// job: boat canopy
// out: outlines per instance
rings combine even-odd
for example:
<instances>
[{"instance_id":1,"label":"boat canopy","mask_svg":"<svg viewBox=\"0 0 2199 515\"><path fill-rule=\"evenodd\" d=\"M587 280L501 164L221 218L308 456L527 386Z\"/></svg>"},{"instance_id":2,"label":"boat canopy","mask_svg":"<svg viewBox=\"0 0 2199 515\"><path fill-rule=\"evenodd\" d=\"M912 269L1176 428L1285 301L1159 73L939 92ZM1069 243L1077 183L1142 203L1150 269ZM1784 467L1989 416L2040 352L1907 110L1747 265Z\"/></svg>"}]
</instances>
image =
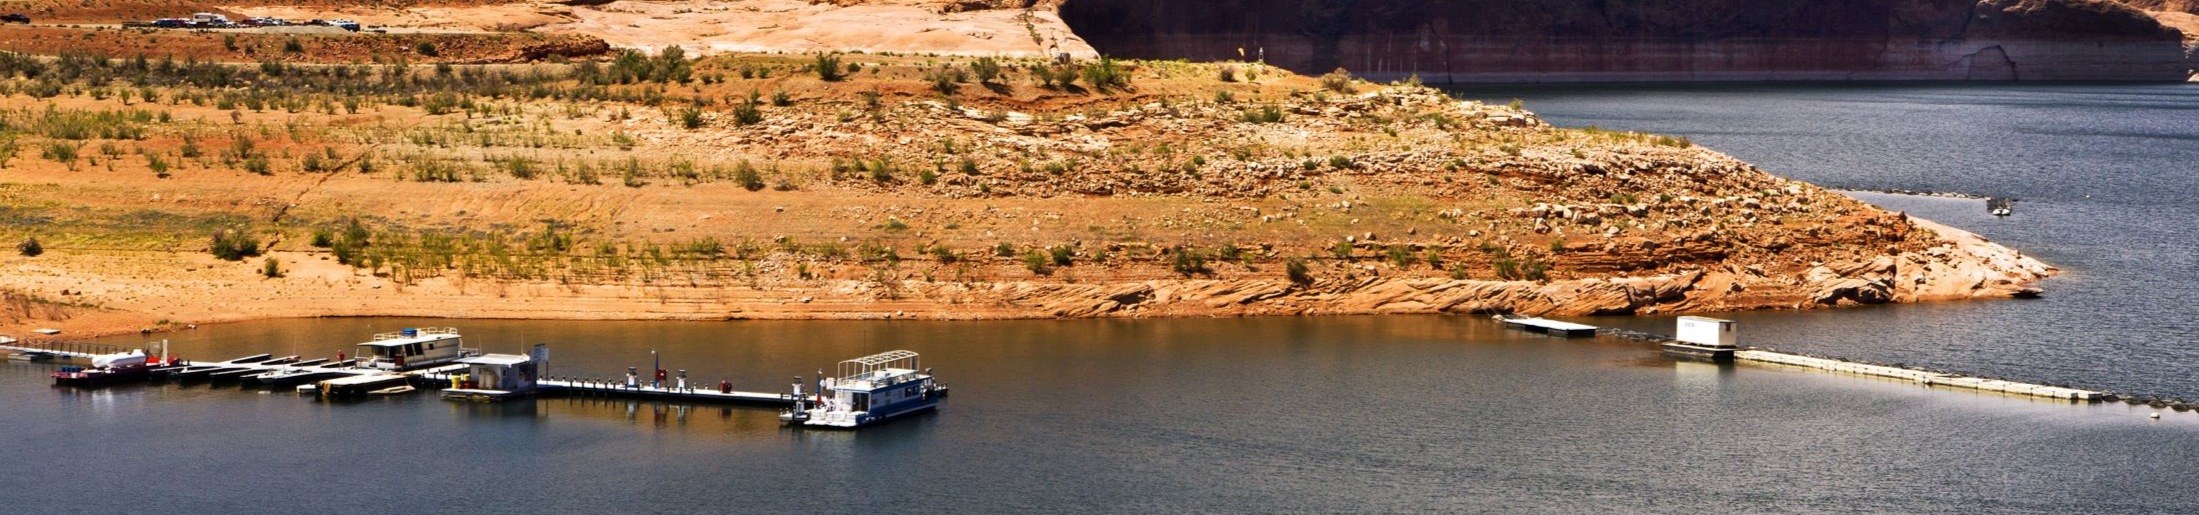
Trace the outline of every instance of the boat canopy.
<instances>
[{"instance_id":1,"label":"boat canopy","mask_svg":"<svg viewBox=\"0 0 2199 515\"><path fill-rule=\"evenodd\" d=\"M394 347L418 343L454 338L460 336L456 328L409 328L402 331L376 334L371 341L358 344L363 347Z\"/></svg>"},{"instance_id":2,"label":"boat canopy","mask_svg":"<svg viewBox=\"0 0 2199 515\"><path fill-rule=\"evenodd\" d=\"M870 356L843 361L838 366L839 377L846 378L855 377L876 371L890 369L901 369L914 371L918 369L919 354L905 350L895 350Z\"/></svg>"}]
</instances>

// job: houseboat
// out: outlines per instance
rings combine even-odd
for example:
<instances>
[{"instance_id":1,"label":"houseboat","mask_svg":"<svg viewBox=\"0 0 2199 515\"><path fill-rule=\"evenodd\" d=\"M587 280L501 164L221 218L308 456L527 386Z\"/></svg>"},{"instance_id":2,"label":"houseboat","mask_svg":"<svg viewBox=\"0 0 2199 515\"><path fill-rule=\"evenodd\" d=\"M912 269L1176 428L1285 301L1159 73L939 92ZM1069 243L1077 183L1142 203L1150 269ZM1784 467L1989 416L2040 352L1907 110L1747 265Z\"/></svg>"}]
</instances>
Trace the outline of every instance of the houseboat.
<instances>
[{"instance_id":1,"label":"houseboat","mask_svg":"<svg viewBox=\"0 0 2199 515\"><path fill-rule=\"evenodd\" d=\"M935 382L930 370L919 369L919 354L909 351L897 350L871 356L840 362L836 378L819 378L818 391L814 399L803 398L795 408L781 413L781 420L789 425L834 428L857 428L936 408L948 390Z\"/></svg>"},{"instance_id":2,"label":"houseboat","mask_svg":"<svg viewBox=\"0 0 2199 515\"><path fill-rule=\"evenodd\" d=\"M456 328L407 328L397 332L376 334L372 340L358 345L359 367L396 371L419 369L451 363L463 358L479 355L478 349L463 348L461 338Z\"/></svg>"},{"instance_id":3,"label":"houseboat","mask_svg":"<svg viewBox=\"0 0 2199 515\"><path fill-rule=\"evenodd\" d=\"M451 377L452 385L440 394L445 400L464 400L493 402L532 396L538 389L540 380L548 364L548 352L546 344L536 344L528 355L489 354L461 359L459 363L467 366L465 374Z\"/></svg>"},{"instance_id":4,"label":"houseboat","mask_svg":"<svg viewBox=\"0 0 2199 515\"><path fill-rule=\"evenodd\" d=\"M133 350L128 352L99 355L92 357L92 367L64 366L52 374L56 386L98 386L130 381L141 381L149 378L152 367L143 351Z\"/></svg>"},{"instance_id":5,"label":"houseboat","mask_svg":"<svg viewBox=\"0 0 2199 515\"><path fill-rule=\"evenodd\" d=\"M1734 321L1693 316L1682 316L1677 319L1675 340L1661 345L1664 352L1677 357L1716 362L1731 362L1738 349L1736 328Z\"/></svg>"}]
</instances>

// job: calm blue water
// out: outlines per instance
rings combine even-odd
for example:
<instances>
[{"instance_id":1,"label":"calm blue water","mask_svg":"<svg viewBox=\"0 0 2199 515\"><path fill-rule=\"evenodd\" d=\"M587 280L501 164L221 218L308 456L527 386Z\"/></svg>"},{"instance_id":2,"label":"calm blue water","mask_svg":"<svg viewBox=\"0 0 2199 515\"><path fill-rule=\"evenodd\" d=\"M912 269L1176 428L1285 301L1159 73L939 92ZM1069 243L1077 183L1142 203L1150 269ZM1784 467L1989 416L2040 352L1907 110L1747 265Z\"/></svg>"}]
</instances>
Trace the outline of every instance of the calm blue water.
<instances>
[{"instance_id":1,"label":"calm blue water","mask_svg":"<svg viewBox=\"0 0 2199 515\"><path fill-rule=\"evenodd\" d=\"M1504 331L1477 317L1408 316L1276 319L965 322L560 322L367 319L289 320L215 326L170 335L178 352L201 360L261 352L331 355L374 332L419 325L460 325L471 343L510 353L536 341L553 345L552 374L613 376L662 354L668 367L762 391L846 358L899 347L919 351L955 393L939 413L855 433L782 430L769 410L554 398L501 406L447 403L426 396L331 404L288 395L180 385L83 391L46 387L50 364L0 363L0 446L13 458L0 477L0 513L47 513L184 512L680 513L895 512L936 513L1701 513L1705 512L2170 513L2199 511L2199 415L2113 405L2083 406L1926 389L1903 383L1744 366L1727 368L1672 361L1639 344L1610 340L1557 340ZM2199 89L2139 86L1636 87L1471 92L1505 100L1517 96L1557 123L1675 132L1786 174L1840 187L1947 190L2024 197L2015 218L1992 220L1977 202L1866 195L1867 200L1978 231L2063 266L2046 299L1738 316L1750 344L2199 398L2188 299L2193 290L2193 145L2166 143L2199 135L2185 110ZM1613 318L1588 321L1668 332L1670 320Z\"/></svg>"}]
</instances>

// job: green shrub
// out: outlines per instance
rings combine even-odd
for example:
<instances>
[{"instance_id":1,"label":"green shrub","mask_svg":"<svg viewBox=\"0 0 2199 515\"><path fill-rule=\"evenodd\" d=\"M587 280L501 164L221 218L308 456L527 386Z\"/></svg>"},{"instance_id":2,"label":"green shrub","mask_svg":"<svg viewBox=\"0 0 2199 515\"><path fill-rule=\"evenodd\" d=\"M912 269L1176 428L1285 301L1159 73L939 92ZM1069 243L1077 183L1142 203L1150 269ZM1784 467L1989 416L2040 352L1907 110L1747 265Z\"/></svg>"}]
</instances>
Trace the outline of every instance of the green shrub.
<instances>
[{"instance_id":1,"label":"green shrub","mask_svg":"<svg viewBox=\"0 0 2199 515\"><path fill-rule=\"evenodd\" d=\"M262 272L263 276L270 278L280 278L284 276L280 266L279 260L273 257L269 257L264 262Z\"/></svg>"},{"instance_id":2,"label":"green shrub","mask_svg":"<svg viewBox=\"0 0 2199 515\"><path fill-rule=\"evenodd\" d=\"M1074 253L1074 249L1067 246L1057 246L1049 249L1050 258L1053 265L1065 267L1073 265Z\"/></svg>"},{"instance_id":3,"label":"green shrub","mask_svg":"<svg viewBox=\"0 0 2199 515\"><path fill-rule=\"evenodd\" d=\"M1186 276L1211 274L1212 270L1207 265L1207 259L1205 255L1189 247L1178 247L1171 257L1171 270Z\"/></svg>"},{"instance_id":4,"label":"green shrub","mask_svg":"<svg viewBox=\"0 0 2199 515\"><path fill-rule=\"evenodd\" d=\"M1024 255L1023 260L1026 268L1034 274L1039 275L1049 275L1052 271L1050 266L1048 257L1036 250L1032 250Z\"/></svg>"},{"instance_id":5,"label":"green shrub","mask_svg":"<svg viewBox=\"0 0 2199 515\"><path fill-rule=\"evenodd\" d=\"M704 111L700 106L690 105L679 109L676 113L676 118L680 126L687 129L697 129L702 127L706 124L703 117Z\"/></svg>"},{"instance_id":6,"label":"green shrub","mask_svg":"<svg viewBox=\"0 0 2199 515\"><path fill-rule=\"evenodd\" d=\"M744 101L736 105L733 110L734 120L737 126L745 126L757 124L763 121L763 113L761 109L762 102L760 93L752 90Z\"/></svg>"},{"instance_id":7,"label":"green shrub","mask_svg":"<svg viewBox=\"0 0 2199 515\"><path fill-rule=\"evenodd\" d=\"M1293 258L1286 262L1286 275L1292 283L1299 285L1310 285L1314 280L1310 273L1309 268L1303 259Z\"/></svg>"},{"instance_id":8,"label":"green shrub","mask_svg":"<svg viewBox=\"0 0 2199 515\"><path fill-rule=\"evenodd\" d=\"M959 91L960 83L967 81L967 73L950 65L930 71L925 74L925 80L929 82L932 90L943 95L953 95Z\"/></svg>"},{"instance_id":9,"label":"green shrub","mask_svg":"<svg viewBox=\"0 0 2199 515\"><path fill-rule=\"evenodd\" d=\"M431 42L423 41L415 45L414 51L423 56L434 57L439 56L439 51L435 45Z\"/></svg>"},{"instance_id":10,"label":"green shrub","mask_svg":"<svg viewBox=\"0 0 2199 515\"><path fill-rule=\"evenodd\" d=\"M1402 245L1391 245L1386 248L1387 259L1395 266L1399 268L1406 268L1416 263L1417 257L1408 246Z\"/></svg>"},{"instance_id":11,"label":"green shrub","mask_svg":"<svg viewBox=\"0 0 2199 515\"><path fill-rule=\"evenodd\" d=\"M230 228L216 231L212 235L210 245L210 252L216 257L224 260L239 261L249 257L261 255L260 242L248 232L241 230Z\"/></svg>"},{"instance_id":12,"label":"green shrub","mask_svg":"<svg viewBox=\"0 0 2199 515\"><path fill-rule=\"evenodd\" d=\"M734 177L735 182L748 191L759 191L765 187L765 183L757 169L749 161L743 160L736 165Z\"/></svg>"},{"instance_id":13,"label":"green shrub","mask_svg":"<svg viewBox=\"0 0 2199 515\"><path fill-rule=\"evenodd\" d=\"M1002 74L1003 67L997 59L988 56L980 58L970 66L970 70L980 84L990 84L997 80Z\"/></svg>"},{"instance_id":14,"label":"green shrub","mask_svg":"<svg viewBox=\"0 0 2199 515\"><path fill-rule=\"evenodd\" d=\"M1127 88L1130 84L1130 74L1112 59L1104 57L1097 62L1084 66L1080 74L1085 83L1102 92L1110 90Z\"/></svg>"},{"instance_id":15,"label":"green shrub","mask_svg":"<svg viewBox=\"0 0 2199 515\"><path fill-rule=\"evenodd\" d=\"M1285 115L1279 106L1270 105L1244 111L1238 119L1243 122L1259 124L1283 122Z\"/></svg>"},{"instance_id":16,"label":"green shrub","mask_svg":"<svg viewBox=\"0 0 2199 515\"><path fill-rule=\"evenodd\" d=\"M70 170L75 170L80 148L78 144L67 142L56 141L47 143L41 152L41 157L63 164Z\"/></svg>"},{"instance_id":17,"label":"green shrub","mask_svg":"<svg viewBox=\"0 0 2199 515\"><path fill-rule=\"evenodd\" d=\"M847 75L843 71L840 55L835 52L821 52L816 54L811 69L823 80L829 82L837 82L845 79Z\"/></svg>"}]
</instances>

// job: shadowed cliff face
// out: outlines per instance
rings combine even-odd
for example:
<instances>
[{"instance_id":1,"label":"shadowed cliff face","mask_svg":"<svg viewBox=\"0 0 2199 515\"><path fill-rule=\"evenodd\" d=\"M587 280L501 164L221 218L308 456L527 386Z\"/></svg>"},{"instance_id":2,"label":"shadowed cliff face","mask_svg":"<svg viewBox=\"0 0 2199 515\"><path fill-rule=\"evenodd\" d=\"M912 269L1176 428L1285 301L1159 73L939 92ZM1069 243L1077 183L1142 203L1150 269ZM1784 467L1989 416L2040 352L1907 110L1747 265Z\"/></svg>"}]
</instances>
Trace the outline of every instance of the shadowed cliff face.
<instances>
[{"instance_id":1,"label":"shadowed cliff face","mask_svg":"<svg viewBox=\"0 0 2199 515\"><path fill-rule=\"evenodd\" d=\"M1416 74L1429 81L1970 79L1975 80L2182 80L2189 76L2179 33L2126 5L2092 0L1211 0L1197 2L1148 0L1066 0L1060 10L1070 27L1104 53L1129 57L1206 60L1259 59L1301 72L1318 73L1341 67L1377 80Z\"/></svg>"}]
</instances>

